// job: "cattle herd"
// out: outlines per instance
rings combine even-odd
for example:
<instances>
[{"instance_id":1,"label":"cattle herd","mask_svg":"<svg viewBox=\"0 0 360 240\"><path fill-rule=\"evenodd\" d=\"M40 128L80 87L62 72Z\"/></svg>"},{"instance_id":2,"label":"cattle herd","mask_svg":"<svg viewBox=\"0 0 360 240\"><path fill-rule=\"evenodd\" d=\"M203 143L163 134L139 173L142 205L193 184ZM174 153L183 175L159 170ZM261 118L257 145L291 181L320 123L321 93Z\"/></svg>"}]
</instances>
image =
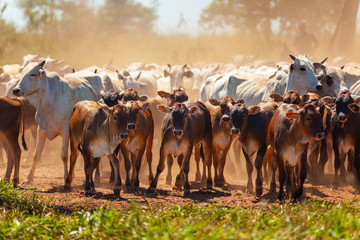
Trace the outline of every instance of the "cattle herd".
<instances>
[{"instance_id":1,"label":"cattle herd","mask_svg":"<svg viewBox=\"0 0 360 240\"><path fill-rule=\"evenodd\" d=\"M360 68L352 67L334 67L326 64L326 59L314 63L305 56L291 56L291 63L281 63L275 68L268 66L252 67L229 64L198 64L178 66L134 63L121 70L109 64L102 67L92 66L77 72L69 66L61 67L61 61L48 58L44 59L36 55L26 55L22 64L5 65L0 68L0 91L4 96L0 98L0 126L1 148L5 150L8 160L5 178L9 180L14 166L15 170L13 181L16 187L19 183L19 173L21 150L18 139L21 134L23 149L27 148L24 138L24 130L30 130L36 146L30 146L30 151L33 155L33 165L25 181L29 183L33 181L36 167L41 157L46 139L52 140L60 135L62 139L61 157L64 167L64 186L66 190L71 190L75 164L80 151L84 160L85 182L85 194L90 195L95 192L95 184L100 181L99 161L101 157L108 157L111 168L110 180L113 184L114 195L119 196L122 188L120 164L125 164L125 188L131 191L139 189L140 168L146 158L148 167L149 193L154 192L157 187L160 175L164 170L166 161L168 169L165 183L172 184L171 169L174 159L178 162L180 169L175 181L175 187L183 189L185 197L190 193L189 168L192 154L196 163L195 181L201 182L202 187L225 186L224 168L231 146L236 158L240 158L240 149L245 157L248 176L247 192L254 193L252 174L254 165L256 169L255 196L263 195L263 180L270 180L270 191L276 191L276 179L278 175L279 191L278 200L285 198L284 185L292 200L296 200L303 194L303 185L306 178L312 181L322 181L325 163L332 161L335 170L333 183L335 187L352 179L351 184L357 184L360 180L360 130L357 126L360 121ZM152 171L153 152L159 153L159 159L154 159L157 166L154 176ZM68 167L68 152L70 144L70 167Z\"/></svg>"}]
</instances>

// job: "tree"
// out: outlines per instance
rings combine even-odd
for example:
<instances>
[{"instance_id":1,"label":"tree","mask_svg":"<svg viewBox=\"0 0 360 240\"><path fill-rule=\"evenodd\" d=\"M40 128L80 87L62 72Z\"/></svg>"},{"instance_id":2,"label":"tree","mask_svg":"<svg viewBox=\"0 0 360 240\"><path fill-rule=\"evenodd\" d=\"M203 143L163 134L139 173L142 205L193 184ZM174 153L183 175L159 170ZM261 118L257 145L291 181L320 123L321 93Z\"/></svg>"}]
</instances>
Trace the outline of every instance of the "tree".
<instances>
[{"instance_id":1,"label":"tree","mask_svg":"<svg viewBox=\"0 0 360 240\"><path fill-rule=\"evenodd\" d=\"M136 3L132 0L106 0L104 6L99 10L99 14L109 31L111 29L117 31L124 32L133 32L138 31L145 32L149 32L153 31L153 25L157 17L155 13L156 2L152 3L154 7L150 8L146 7L139 3Z\"/></svg>"}]
</instances>

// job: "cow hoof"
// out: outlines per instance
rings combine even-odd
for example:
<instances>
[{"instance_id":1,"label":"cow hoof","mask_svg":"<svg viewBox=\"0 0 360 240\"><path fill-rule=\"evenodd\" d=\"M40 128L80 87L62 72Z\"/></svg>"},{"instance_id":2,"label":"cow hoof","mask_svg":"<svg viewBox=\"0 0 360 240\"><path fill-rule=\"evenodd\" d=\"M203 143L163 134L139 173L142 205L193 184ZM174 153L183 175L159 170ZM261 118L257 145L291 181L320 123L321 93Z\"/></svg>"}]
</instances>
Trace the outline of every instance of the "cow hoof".
<instances>
[{"instance_id":1,"label":"cow hoof","mask_svg":"<svg viewBox=\"0 0 360 240\"><path fill-rule=\"evenodd\" d=\"M114 190L114 194L116 197L120 197L120 194L121 190L119 189L114 189L113 192Z\"/></svg>"},{"instance_id":2,"label":"cow hoof","mask_svg":"<svg viewBox=\"0 0 360 240\"><path fill-rule=\"evenodd\" d=\"M256 195L257 197L261 197L262 193L263 193L262 188L260 189L256 189Z\"/></svg>"},{"instance_id":3,"label":"cow hoof","mask_svg":"<svg viewBox=\"0 0 360 240\"><path fill-rule=\"evenodd\" d=\"M184 190L184 197L188 197L190 194L190 190L188 189L186 190Z\"/></svg>"},{"instance_id":4,"label":"cow hoof","mask_svg":"<svg viewBox=\"0 0 360 240\"><path fill-rule=\"evenodd\" d=\"M152 194L156 193L156 188L152 187L149 187L147 191L147 194Z\"/></svg>"},{"instance_id":5,"label":"cow hoof","mask_svg":"<svg viewBox=\"0 0 360 240\"><path fill-rule=\"evenodd\" d=\"M71 186L66 184L65 186L64 184L64 191L69 192L71 191Z\"/></svg>"},{"instance_id":6,"label":"cow hoof","mask_svg":"<svg viewBox=\"0 0 360 240\"><path fill-rule=\"evenodd\" d=\"M32 183L33 181L34 180L29 178L27 179L21 183L23 184L21 185L28 185Z\"/></svg>"},{"instance_id":7,"label":"cow hoof","mask_svg":"<svg viewBox=\"0 0 360 240\"><path fill-rule=\"evenodd\" d=\"M201 182L201 174L200 173L196 173L195 182Z\"/></svg>"},{"instance_id":8,"label":"cow hoof","mask_svg":"<svg viewBox=\"0 0 360 240\"><path fill-rule=\"evenodd\" d=\"M275 184L270 184L270 192L273 192L271 193L276 192L276 184L274 183Z\"/></svg>"},{"instance_id":9,"label":"cow hoof","mask_svg":"<svg viewBox=\"0 0 360 240\"><path fill-rule=\"evenodd\" d=\"M96 192L91 190L87 190L86 192L85 190L85 196L88 197L94 196Z\"/></svg>"}]
</instances>

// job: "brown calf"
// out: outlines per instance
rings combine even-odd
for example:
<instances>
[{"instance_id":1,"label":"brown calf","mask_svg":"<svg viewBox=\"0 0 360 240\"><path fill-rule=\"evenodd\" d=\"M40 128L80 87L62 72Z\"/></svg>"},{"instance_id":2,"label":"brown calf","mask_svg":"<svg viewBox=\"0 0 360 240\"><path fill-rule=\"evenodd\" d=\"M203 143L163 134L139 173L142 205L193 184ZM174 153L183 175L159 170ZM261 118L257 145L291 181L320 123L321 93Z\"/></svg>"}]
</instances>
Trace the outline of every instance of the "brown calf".
<instances>
[{"instance_id":1,"label":"brown calf","mask_svg":"<svg viewBox=\"0 0 360 240\"><path fill-rule=\"evenodd\" d=\"M190 191L190 186L188 178L190 157L191 157L193 147L202 144L205 156L204 171L202 177L202 183L207 185L207 187L212 187L211 168L211 146L212 142L211 121L210 113L203 103L196 101L195 102L179 103L175 103L174 106L170 107L163 105L158 106L159 111L167 113L164 120L162 128L162 141L160 149L160 160L157 167L156 175L149 188L149 191L156 188L159 176L165 168L164 162L166 157L173 155L178 158L178 163L181 169L176 179L176 186L179 187L184 186L184 195L187 195ZM206 180L206 165L208 172L208 176Z\"/></svg>"},{"instance_id":2,"label":"brown calf","mask_svg":"<svg viewBox=\"0 0 360 240\"><path fill-rule=\"evenodd\" d=\"M226 156L233 140L233 136L231 133L232 124L230 116L231 109L236 102L230 97L223 97L220 101L213 99L209 99L209 103L204 103L209 110L211 115L212 129L212 151L213 163L215 172L214 181L215 185L220 186L225 185L224 170L226 160ZM199 161L197 161L197 178L199 173L198 170ZM244 102L244 100L242 99L237 102Z\"/></svg>"},{"instance_id":3,"label":"brown calf","mask_svg":"<svg viewBox=\"0 0 360 240\"><path fill-rule=\"evenodd\" d=\"M118 196L120 195L121 185L121 180L119 172L119 162L114 151L116 147L120 144L122 140L127 138L128 134L126 130L129 113L127 108L124 104L120 103L110 108L93 101L80 101L74 106L70 124L70 146L71 150L70 163L70 171L65 184L65 189L70 189L73 178L73 174L74 168L78 154L78 149L81 150L84 160L84 168L86 177L85 186L85 194L90 194L95 192L95 189L93 179L93 172L99 163L100 157L107 156L114 166L115 177L114 194Z\"/></svg>"},{"instance_id":4,"label":"brown calf","mask_svg":"<svg viewBox=\"0 0 360 240\"><path fill-rule=\"evenodd\" d=\"M134 101L127 102L127 105L129 114L128 115L127 131L129 136L129 140L121 142L121 150L125 161L126 175L127 173L126 182L126 186L128 187L132 184L135 188L139 188L139 169L140 171L142 157L145 151L149 169L149 185L153 179L153 175L151 167L152 159L152 147L154 131L154 124L151 112L149 108L150 103L145 103L144 105L140 106L138 102ZM132 174L131 183L129 176L130 166L132 166ZM131 157L131 162L130 164L129 153Z\"/></svg>"},{"instance_id":5,"label":"brown calf","mask_svg":"<svg viewBox=\"0 0 360 240\"><path fill-rule=\"evenodd\" d=\"M26 143L24 137L25 124L24 117L24 109L23 105L21 101L15 98L5 97L0 97L0 108L2 112L0 122L1 122L0 129L0 139L5 149L8 160L6 173L5 178L10 181L11 172L15 164L15 169L13 181L15 188L19 182L19 172L20 164L21 150L18 142L19 132L22 127L22 144L24 149L27 150Z\"/></svg>"},{"instance_id":6,"label":"brown calf","mask_svg":"<svg viewBox=\"0 0 360 240\"><path fill-rule=\"evenodd\" d=\"M287 192L292 194L291 196L293 200L297 199L302 195L303 189L303 184L305 180L307 172L307 147L311 139L321 140L325 134L322 128L322 117L319 111L312 104L307 104L303 107L293 104L282 104L275 112L273 117L270 122L268 132L268 137L270 145L274 149L273 156L276 160L279 171L279 179L280 189L278 199L281 200L284 198L283 186L286 180L287 182ZM297 164L299 167L299 179L295 189L294 188L294 169ZM271 187L273 191L275 187L275 170L273 173Z\"/></svg>"}]
</instances>

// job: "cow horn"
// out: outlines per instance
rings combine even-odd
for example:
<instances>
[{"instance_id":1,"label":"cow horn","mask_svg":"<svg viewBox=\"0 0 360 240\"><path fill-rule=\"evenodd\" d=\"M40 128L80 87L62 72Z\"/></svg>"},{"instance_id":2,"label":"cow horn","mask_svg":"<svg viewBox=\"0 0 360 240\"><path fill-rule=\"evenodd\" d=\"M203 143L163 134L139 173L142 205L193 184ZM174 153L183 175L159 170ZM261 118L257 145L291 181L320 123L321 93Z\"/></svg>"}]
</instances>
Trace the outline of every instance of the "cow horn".
<instances>
[{"instance_id":1,"label":"cow horn","mask_svg":"<svg viewBox=\"0 0 360 240\"><path fill-rule=\"evenodd\" d=\"M290 54L291 55L289 55L292 60L295 61L296 57Z\"/></svg>"},{"instance_id":2,"label":"cow horn","mask_svg":"<svg viewBox=\"0 0 360 240\"><path fill-rule=\"evenodd\" d=\"M328 58L329 57L325 57L322 61L319 62L322 64L326 63L325 62Z\"/></svg>"}]
</instances>

